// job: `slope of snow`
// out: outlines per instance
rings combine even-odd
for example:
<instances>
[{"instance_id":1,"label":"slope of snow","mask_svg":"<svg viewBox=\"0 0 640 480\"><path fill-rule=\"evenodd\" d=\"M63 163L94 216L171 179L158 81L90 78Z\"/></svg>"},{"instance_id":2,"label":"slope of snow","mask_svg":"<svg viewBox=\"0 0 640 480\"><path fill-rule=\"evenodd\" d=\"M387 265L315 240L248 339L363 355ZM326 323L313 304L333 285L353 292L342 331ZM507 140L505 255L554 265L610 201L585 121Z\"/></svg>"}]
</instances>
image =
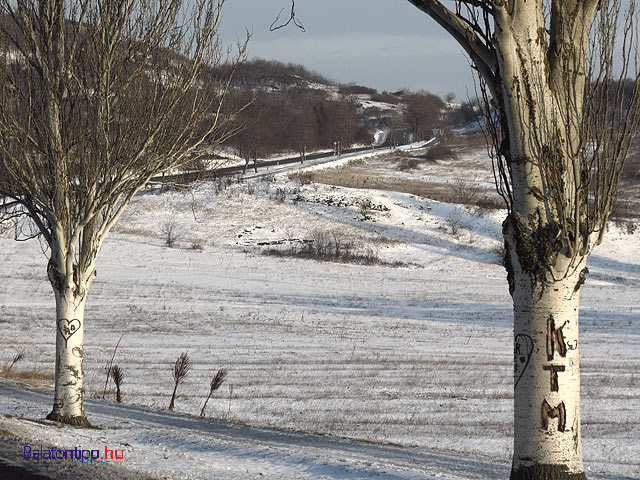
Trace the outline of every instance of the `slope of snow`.
<instances>
[{"instance_id":1,"label":"slope of snow","mask_svg":"<svg viewBox=\"0 0 640 480\"><path fill-rule=\"evenodd\" d=\"M216 478L458 478L504 478L508 471L512 440L512 349L511 306L503 268L497 262L503 211L473 213L462 207L395 192L345 188L311 183L283 174L273 177L203 183L187 193L151 191L137 196L99 256L97 278L91 289L85 324L85 363L88 417L100 430L61 429L39 421L50 409L51 395L31 391L21 396L9 382L0 384L0 429L38 443L65 446L109 444L127 451L123 466L172 478L203 478L203 471L215 472ZM639 334L640 234L628 235L614 227L590 260L591 273L582 291L583 429L585 463L593 478L639 478L640 472L640 338ZM3 287L0 291L1 361L6 364L17 351L25 350L25 359L13 368L53 372L54 348L53 298L45 274L46 261L37 240L16 244L7 234L0 241ZM267 248L289 249L315 237L320 230L399 267L334 263L264 255ZM124 369L123 407L91 400L103 394L106 364L123 334L114 362ZM182 351L188 351L195 368L179 392L175 416L139 408L166 409L171 392L173 362ZM224 422L198 418L211 376L220 367L229 368L228 380L207 405L208 415ZM273 427L402 446L395 448L286 432ZM170 222L179 236L177 248L164 247L165 229ZM425 167L424 175L445 175L445 167ZM460 228L454 236L450 226L454 219ZM362 204L373 207L363 216Z\"/></svg>"}]
</instances>

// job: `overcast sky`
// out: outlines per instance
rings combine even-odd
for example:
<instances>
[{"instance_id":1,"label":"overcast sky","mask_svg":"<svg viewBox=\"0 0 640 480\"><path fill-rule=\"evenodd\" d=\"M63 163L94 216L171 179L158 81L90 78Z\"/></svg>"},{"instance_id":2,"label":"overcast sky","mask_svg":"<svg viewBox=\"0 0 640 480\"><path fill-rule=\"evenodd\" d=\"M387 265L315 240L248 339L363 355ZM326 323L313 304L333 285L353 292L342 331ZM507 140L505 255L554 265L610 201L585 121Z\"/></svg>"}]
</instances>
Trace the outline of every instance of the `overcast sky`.
<instances>
[{"instance_id":1,"label":"overcast sky","mask_svg":"<svg viewBox=\"0 0 640 480\"><path fill-rule=\"evenodd\" d=\"M424 89L440 95L455 92L459 101L474 95L470 67L462 49L450 38L425 14L405 0L296 0L296 15L307 31L303 33L292 24L285 28L270 33L269 27L282 8L285 22L289 16L291 0L225 0L221 32L225 43L231 43L247 29L253 34L249 47L249 56L302 64L340 83L355 83L389 91L407 88L414 90Z\"/></svg>"}]
</instances>

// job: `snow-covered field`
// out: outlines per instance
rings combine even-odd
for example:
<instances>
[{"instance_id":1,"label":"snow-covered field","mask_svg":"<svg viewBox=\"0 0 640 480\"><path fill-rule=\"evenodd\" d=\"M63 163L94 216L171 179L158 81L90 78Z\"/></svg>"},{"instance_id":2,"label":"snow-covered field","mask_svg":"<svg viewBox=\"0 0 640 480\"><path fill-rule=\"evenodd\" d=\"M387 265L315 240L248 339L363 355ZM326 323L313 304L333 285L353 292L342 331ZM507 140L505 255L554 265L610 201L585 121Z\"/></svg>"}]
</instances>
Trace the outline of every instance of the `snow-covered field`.
<instances>
[{"instance_id":1,"label":"snow-covered field","mask_svg":"<svg viewBox=\"0 0 640 480\"><path fill-rule=\"evenodd\" d=\"M498 251L503 212L473 210L405 193L328 185L285 174L236 182L209 182L187 193L150 191L137 197L100 254L97 279L91 289L85 324L85 372L87 398L102 397L106 364L122 334L114 362L124 370L123 404L166 409L171 395L173 363L181 352L188 351L195 368L178 393L176 411L197 416L207 395L211 376L222 366L230 371L226 382L207 405L207 415L239 425L280 428L408 447L387 455L387 464L351 470L311 469L314 439L287 433L287 438L307 461L268 455L262 464L238 447L213 448L220 428L176 435L175 422L143 423L109 421L109 409L96 402L87 404L88 417L103 429L89 432L32 422L48 414L50 401L17 400L8 394L0 398L0 430L40 443L70 446L111 445L126 449L126 467L173 477L203 478L208 464L222 478L334 478L498 478L507 474L512 440L512 354L511 303ZM590 259L588 283L582 289L583 436L585 465L593 478L640 478L640 232L630 235L614 226ZM55 328L52 293L45 274L46 259L37 240L17 244L8 231L0 240L0 326L0 362L7 365L16 352L25 350L25 357L14 369L53 372ZM351 249L380 261L374 265L336 263L264 254L267 249L289 250L322 236L352 243ZM381 447L335 441L335 458L323 451L324 465L374 463ZM429 166L413 174L446 183L457 169L453 162ZM480 185L490 178L490 164L474 153L472 178ZM399 175L396 162L376 159L371 176ZM169 225L179 237L173 249L164 246ZM430 463L434 465L402 470L403 462ZM455 462L471 461L469 468L455 469ZM491 458L491 468L473 467Z\"/></svg>"}]
</instances>

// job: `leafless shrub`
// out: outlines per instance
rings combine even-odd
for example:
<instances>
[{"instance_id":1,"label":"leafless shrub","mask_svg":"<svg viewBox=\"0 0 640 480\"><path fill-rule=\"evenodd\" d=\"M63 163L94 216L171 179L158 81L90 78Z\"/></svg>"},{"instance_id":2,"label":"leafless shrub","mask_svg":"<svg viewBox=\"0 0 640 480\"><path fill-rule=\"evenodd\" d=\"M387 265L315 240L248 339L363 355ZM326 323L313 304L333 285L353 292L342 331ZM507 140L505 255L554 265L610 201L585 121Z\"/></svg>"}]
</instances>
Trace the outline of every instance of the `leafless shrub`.
<instances>
[{"instance_id":1,"label":"leafless shrub","mask_svg":"<svg viewBox=\"0 0 640 480\"><path fill-rule=\"evenodd\" d=\"M458 178L454 183L452 187L456 198L456 203L464 205L474 205L477 203L478 193L474 188L462 179Z\"/></svg>"},{"instance_id":2,"label":"leafless shrub","mask_svg":"<svg viewBox=\"0 0 640 480\"><path fill-rule=\"evenodd\" d=\"M339 93L345 95L370 95L370 96L378 94L376 89L360 85L352 84L346 85L340 85Z\"/></svg>"},{"instance_id":3,"label":"leafless shrub","mask_svg":"<svg viewBox=\"0 0 640 480\"><path fill-rule=\"evenodd\" d=\"M174 219L170 219L169 221L165 223L162 229L162 233L165 241L165 246L172 249L175 245L178 239L177 229L177 225Z\"/></svg>"},{"instance_id":4,"label":"leafless shrub","mask_svg":"<svg viewBox=\"0 0 640 480\"><path fill-rule=\"evenodd\" d=\"M228 405L227 417L231 416L230 415L231 401L233 394L233 385L229 384L228 386L229 390Z\"/></svg>"},{"instance_id":5,"label":"leafless shrub","mask_svg":"<svg viewBox=\"0 0 640 480\"><path fill-rule=\"evenodd\" d=\"M275 181L275 176L273 175L265 175L261 177L260 178L261 182L266 185L270 185L274 183Z\"/></svg>"},{"instance_id":6,"label":"leafless shrub","mask_svg":"<svg viewBox=\"0 0 640 480\"><path fill-rule=\"evenodd\" d=\"M277 203L284 203L284 202L286 198L286 190L283 188L277 188L275 192L275 199Z\"/></svg>"},{"instance_id":7,"label":"leafless shrub","mask_svg":"<svg viewBox=\"0 0 640 480\"><path fill-rule=\"evenodd\" d=\"M312 232L311 237L311 242L306 245L314 253L318 256L322 257L330 255L332 250L331 245L331 232L324 230L317 229Z\"/></svg>"},{"instance_id":8,"label":"leafless shrub","mask_svg":"<svg viewBox=\"0 0 640 480\"><path fill-rule=\"evenodd\" d=\"M218 194L223 192L233 185L234 177L230 176L225 176L221 177L217 177L213 183L214 187L215 193Z\"/></svg>"},{"instance_id":9,"label":"leafless shrub","mask_svg":"<svg viewBox=\"0 0 640 480\"><path fill-rule=\"evenodd\" d=\"M376 251L372 247L368 247L363 254L360 255L361 262L367 265L371 265L378 264L382 263Z\"/></svg>"},{"instance_id":10,"label":"leafless shrub","mask_svg":"<svg viewBox=\"0 0 640 480\"><path fill-rule=\"evenodd\" d=\"M627 233L627 234L632 235L637 231L637 227L638 227L636 223L632 221L628 221L626 225Z\"/></svg>"},{"instance_id":11,"label":"leafless shrub","mask_svg":"<svg viewBox=\"0 0 640 480\"><path fill-rule=\"evenodd\" d=\"M363 220L367 220L371 218L371 215L374 209L373 201L367 197L358 200L358 205L359 213L363 216Z\"/></svg>"},{"instance_id":12,"label":"leafless shrub","mask_svg":"<svg viewBox=\"0 0 640 480\"><path fill-rule=\"evenodd\" d=\"M312 173L308 172L299 172L288 175L289 179L300 183L300 185L308 185L313 182L312 181L312 177L313 177Z\"/></svg>"},{"instance_id":13,"label":"leafless shrub","mask_svg":"<svg viewBox=\"0 0 640 480\"><path fill-rule=\"evenodd\" d=\"M211 380L210 385L210 389L208 397L205 401L200 413L200 416L203 417L205 416L205 411L207 403L212 395L214 391L218 390L223 383L227 375L227 370L223 368L220 368Z\"/></svg>"},{"instance_id":14,"label":"leafless shrub","mask_svg":"<svg viewBox=\"0 0 640 480\"><path fill-rule=\"evenodd\" d=\"M206 171L209 167L208 160L202 158L191 160L190 161L180 166L179 170L183 172L202 172Z\"/></svg>"},{"instance_id":15,"label":"leafless shrub","mask_svg":"<svg viewBox=\"0 0 640 480\"><path fill-rule=\"evenodd\" d=\"M198 239L194 239L191 243L190 248L195 251L202 252L204 248L203 246L203 242L202 241Z\"/></svg>"},{"instance_id":16,"label":"leafless shrub","mask_svg":"<svg viewBox=\"0 0 640 480\"><path fill-rule=\"evenodd\" d=\"M629 235L633 235L637 230L637 225L631 220L616 219L615 224L618 228L624 232Z\"/></svg>"},{"instance_id":17,"label":"leafless shrub","mask_svg":"<svg viewBox=\"0 0 640 480\"><path fill-rule=\"evenodd\" d=\"M116 399L117 403L121 403L121 385L124 377L123 370L117 365L113 365L110 370L110 374L116 386Z\"/></svg>"},{"instance_id":18,"label":"leafless shrub","mask_svg":"<svg viewBox=\"0 0 640 480\"><path fill-rule=\"evenodd\" d=\"M175 363L174 368L173 376L174 380L174 387L173 392L170 403L168 407L169 411L173 411L175 404L175 399L178 386L180 384L186 379L189 374L192 364L187 352L183 352L178 358Z\"/></svg>"},{"instance_id":19,"label":"leafless shrub","mask_svg":"<svg viewBox=\"0 0 640 480\"><path fill-rule=\"evenodd\" d=\"M429 148L424 156L426 160L434 161L439 160L456 160L458 157L455 151L454 151L448 146L444 144L439 144L433 146Z\"/></svg>"},{"instance_id":20,"label":"leafless shrub","mask_svg":"<svg viewBox=\"0 0 640 480\"><path fill-rule=\"evenodd\" d=\"M346 246L351 242L343 241L343 237L338 230L334 230L331 232L332 240L332 245L335 255L339 256L343 249L348 247Z\"/></svg>"},{"instance_id":21,"label":"leafless shrub","mask_svg":"<svg viewBox=\"0 0 640 480\"><path fill-rule=\"evenodd\" d=\"M404 172L408 172L406 171L417 169L420 164L420 160L416 158L402 158L399 163L398 166L399 170L403 171Z\"/></svg>"},{"instance_id":22,"label":"leafless shrub","mask_svg":"<svg viewBox=\"0 0 640 480\"><path fill-rule=\"evenodd\" d=\"M398 267L407 265L402 262L388 262L380 259L376 248L357 243L352 239L335 230L319 230L313 230L310 240L302 242L301 247L290 242L287 249L270 248L264 251L264 254L276 256L286 256L313 259L320 261L328 261L346 263L352 263L368 265L377 265Z\"/></svg>"},{"instance_id":23,"label":"leafless shrub","mask_svg":"<svg viewBox=\"0 0 640 480\"><path fill-rule=\"evenodd\" d=\"M399 104L401 101L400 96L392 94L385 91L381 93L371 95L371 100L376 102L387 103L395 105Z\"/></svg>"},{"instance_id":24,"label":"leafless shrub","mask_svg":"<svg viewBox=\"0 0 640 480\"><path fill-rule=\"evenodd\" d=\"M469 230L467 239L466 241L468 245L474 245L476 242L478 238L476 234L472 231L470 231Z\"/></svg>"},{"instance_id":25,"label":"leafless shrub","mask_svg":"<svg viewBox=\"0 0 640 480\"><path fill-rule=\"evenodd\" d=\"M456 238L458 238L460 231L463 227L463 223L461 215L459 210L455 209L445 220L445 225L450 234Z\"/></svg>"},{"instance_id":26,"label":"leafless shrub","mask_svg":"<svg viewBox=\"0 0 640 480\"><path fill-rule=\"evenodd\" d=\"M345 164L350 167L364 165L366 162L367 161L363 158L356 158L354 159L350 160Z\"/></svg>"}]
</instances>

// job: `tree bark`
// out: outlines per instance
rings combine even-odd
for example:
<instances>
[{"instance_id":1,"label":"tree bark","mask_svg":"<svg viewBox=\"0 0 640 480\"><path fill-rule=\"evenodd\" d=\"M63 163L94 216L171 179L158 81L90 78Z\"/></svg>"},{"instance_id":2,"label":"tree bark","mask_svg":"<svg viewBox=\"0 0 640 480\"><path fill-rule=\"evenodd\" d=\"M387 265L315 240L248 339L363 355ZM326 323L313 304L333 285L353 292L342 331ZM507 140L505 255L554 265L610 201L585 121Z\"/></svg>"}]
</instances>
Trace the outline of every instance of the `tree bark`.
<instances>
[{"instance_id":1,"label":"tree bark","mask_svg":"<svg viewBox=\"0 0 640 480\"><path fill-rule=\"evenodd\" d=\"M86 295L79 296L70 288L58 289L54 288L56 303L56 375L54 401L53 409L46 419L79 426L90 426L83 409L83 396L84 392L83 383L83 353L84 313L86 301Z\"/></svg>"},{"instance_id":2,"label":"tree bark","mask_svg":"<svg viewBox=\"0 0 640 480\"><path fill-rule=\"evenodd\" d=\"M516 229L510 227L508 218L505 230L506 244L510 245L507 263L514 309L514 450L511 480L540 480L585 479L583 464L580 425L579 314L579 289L586 273L586 256L573 261L562 255L554 256L555 260L543 264L538 257L540 271L530 272L527 258L513 259L536 246L515 235Z\"/></svg>"},{"instance_id":3,"label":"tree bark","mask_svg":"<svg viewBox=\"0 0 640 480\"><path fill-rule=\"evenodd\" d=\"M546 79L545 40L537 36L544 28L544 15L539 3L518 3L518 12L499 11L496 48L499 54L503 122L508 134L502 147L507 158L512 192L511 212L505 222L504 233L508 254L507 269L514 310L514 450L511 480L551 480L584 479L580 426L580 381L578 343L579 287L584 280L586 260L592 248L588 237L567 234L572 229L560 213L578 197L579 183L568 174L579 143L575 138L573 125L580 125L583 119L581 106L569 105L564 97L550 87ZM570 87L579 99L583 93L583 84L575 84ZM564 188L555 190L551 183L556 178L563 178ZM579 209L572 219L579 225L582 220Z\"/></svg>"}]
</instances>

